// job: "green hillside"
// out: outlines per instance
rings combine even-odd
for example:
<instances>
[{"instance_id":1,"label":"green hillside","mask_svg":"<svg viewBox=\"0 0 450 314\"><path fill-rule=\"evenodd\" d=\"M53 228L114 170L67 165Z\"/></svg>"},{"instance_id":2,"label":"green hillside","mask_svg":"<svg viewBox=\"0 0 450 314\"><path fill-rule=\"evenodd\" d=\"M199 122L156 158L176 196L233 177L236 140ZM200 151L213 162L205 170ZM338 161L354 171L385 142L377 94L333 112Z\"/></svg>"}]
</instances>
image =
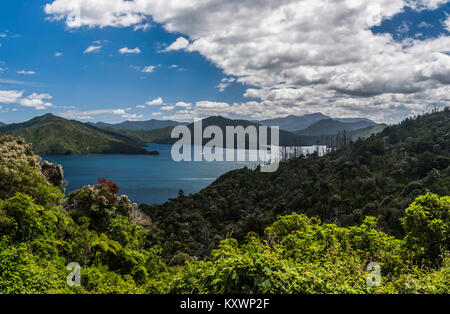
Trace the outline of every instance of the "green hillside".
<instances>
[{"instance_id":1,"label":"green hillside","mask_svg":"<svg viewBox=\"0 0 450 314\"><path fill-rule=\"evenodd\" d=\"M198 193L190 196L182 196L164 205L140 206L168 234L163 247L168 255L178 252L204 256L229 234L241 240L250 232L263 233L265 228L275 221L277 216L289 214L294 211L309 216L316 216L327 222L346 226L362 223L363 218L368 215L378 217L379 226L386 232L401 236L400 218L404 216L405 209L416 197L429 191L442 195L450 195L450 109L405 120L401 124L390 127L370 138L347 145L339 150L320 157L316 155L282 162L276 173L262 173L258 170L243 169L234 171L222 176L210 186Z\"/></svg>"},{"instance_id":2,"label":"green hillside","mask_svg":"<svg viewBox=\"0 0 450 314\"><path fill-rule=\"evenodd\" d=\"M173 127L169 126L164 128L152 130L151 131L141 130L119 129L114 129L110 127L99 127L103 130L123 135L141 142L148 143L157 142L160 140L165 140L170 137Z\"/></svg>"},{"instance_id":3,"label":"green hillside","mask_svg":"<svg viewBox=\"0 0 450 314\"><path fill-rule=\"evenodd\" d=\"M0 122L0 127L7 125L6 124L2 122Z\"/></svg>"},{"instance_id":4,"label":"green hillside","mask_svg":"<svg viewBox=\"0 0 450 314\"><path fill-rule=\"evenodd\" d=\"M64 197L63 170L59 166L43 162L22 139L0 135L0 294L75 294L79 293L114 294L311 294L316 293L369 294L450 293L450 255L449 109L407 120L378 134L323 157L313 156L284 162L276 173L262 173L245 169L228 173L199 193L187 197L181 193L177 199L160 206L136 206L125 196L118 196L119 186L100 177L96 186L86 186ZM366 267L375 261L381 269L376 285L369 285L372 273ZM79 267L80 284L76 285L69 273L75 260Z\"/></svg>"},{"instance_id":5,"label":"green hillside","mask_svg":"<svg viewBox=\"0 0 450 314\"><path fill-rule=\"evenodd\" d=\"M374 134L377 134L383 131L389 125L383 124L378 124L374 126L369 126L369 127L357 130L351 132L351 135L353 140L357 140L359 138L364 139L369 137Z\"/></svg>"},{"instance_id":6,"label":"green hillside","mask_svg":"<svg viewBox=\"0 0 450 314\"><path fill-rule=\"evenodd\" d=\"M11 124L0 128L0 134L9 134L22 137L28 142L32 144L35 152L41 154L93 154L97 153L144 154L148 153L145 149L141 148L142 143L136 139L112 132L99 129L95 127L75 121L67 120L50 114L46 114L23 123Z\"/></svg>"}]
</instances>

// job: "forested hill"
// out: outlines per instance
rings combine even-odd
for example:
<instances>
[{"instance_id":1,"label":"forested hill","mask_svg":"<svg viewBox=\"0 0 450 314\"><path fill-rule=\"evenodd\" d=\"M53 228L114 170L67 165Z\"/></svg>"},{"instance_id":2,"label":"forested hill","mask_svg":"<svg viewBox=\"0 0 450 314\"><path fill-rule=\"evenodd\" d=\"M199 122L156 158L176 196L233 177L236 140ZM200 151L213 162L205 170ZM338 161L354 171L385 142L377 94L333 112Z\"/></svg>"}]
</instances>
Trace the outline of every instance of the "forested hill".
<instances>
[{"instance_id":1,"label":"forested hill","mask_svg":"<svg viewBox=\"0 0 450 314\"><path fill-rule=\"evenodd\" d=\"M6 124L0 121L0 127L7 125Z\"/></svg>"},{"instance_id":2,"label":"forested hill","mask_svg":"<svg viewBox=\"0 0 450 314\"><path fill-rule=\"evenodd\" d=\"M161 205L141 205L141 209L157 222L160 229L164 230L165 238L163 246L167 254L183 252L193 255L206 255L221 239L231 236L241 240L249 232L253 231L259 234L280 215L296 212L319 217L326 222L334 222L340 225L353 225L361 223L364 216L371 215L379 217L379 224L386 232L396 235L402 233L399 220L404 214L405 208L419 195L429 191L442 195L450 195L450 111L447 107L444 111L431 113L408 119L397 125L389 127L380 133L364 140L360 140L337 151L320 158L315 155L283 162L276 173L261 173L258 168L254 171L244 169L227 173L199 193L187 197L181 194L178 198Z\"/></svg>"},{"instance_id":3,"label":"forested hill","mask_svg":"<svg viewBox=\"0 0 450 314\"><path fill-rule=\"evenodd\" d=\"M69 120L49 114L34 118L26 122L7 125L0 128L0 135L7 134L23 137L27 142L32 144L35 152L41 154L79 154L102 153L143 154L148 154L148 152L140 146L144 144L135 138L131 138L124 135L94 127L77 121Z\"/></svg>"},{"instance_id":4,"label":"forested hill","mask_svg":"<svg viewBox=\"0 0 450 314\"><path fill-rule=\"evenodd\" d=\"M132 294L207 294L263 293L278 294L341 293L423 293L446 294L450 293L450 216L450 204L448 174L448 111L407 121L368 140L323 158L312 157L283 163L278 173L266 174L244 170L228 173L208 188L193 196L183 196L162 206L142 207L156 219L157 225L124 195L118 196L119 186L101 177L95 186L85 186L64 196L63 170L60 166L42 161L22 139L10 136L0 136L0 294L59 294L63 293ZM366 280L372 274L366 265L375 261L381 266L380 285L370 286ZM69 286L70 267L74 262L79 265L80 285ZM366 215L378 215L385 230L393 220L392 230L403 235L394 238L380 231L375 218ZM315 215L314 209L327 221L333 220L341 224L353 224L363 219L363 223L350 227L339 227L302 214ZM405 203L419 192L427 189L437 191L442 195L427 193L418 197L410 204ZM300 212L274 218L280 213L295 211ZM243 239L244 230L254 230ZM400 227L396 219L404 214Z\"/></svg>"}]
</instances>

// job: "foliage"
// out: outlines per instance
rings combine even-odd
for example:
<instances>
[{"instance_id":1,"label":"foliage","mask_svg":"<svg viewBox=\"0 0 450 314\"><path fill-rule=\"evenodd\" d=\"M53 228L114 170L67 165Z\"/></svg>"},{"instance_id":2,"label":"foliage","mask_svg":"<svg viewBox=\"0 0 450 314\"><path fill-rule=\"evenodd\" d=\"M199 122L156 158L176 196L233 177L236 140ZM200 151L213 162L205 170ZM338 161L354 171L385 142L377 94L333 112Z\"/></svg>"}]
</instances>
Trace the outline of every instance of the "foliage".
<instances>
[{"instance_id":1,"label":"foliage","mask_svg":"<svg viewBox=\"0 0 450 314\"><path fill-rule=\"evenodd\" d=\"M208 187L196 194L183 196L161 205L141 205L140 209L152 218L164 232L163 250L168 257L181 253L204 257L224 239L230 236L242 241L250 231L263 236L264 229L275 221L277 216L290 214L295 210L310 217L315 216L327 223L334 223L340 226L353 226L362 223L365 216L376 216L381 229L387 233L403 238L404 232L399 219L404 216L405 210L417 196L430 192L440 195L450 195L450 109L443 110L408 119L367 139L348 144L341 149L321 157L314 154L280 163L278 171L271 173L262 173L258 170L241 169L224 174Z\"/></svg>"},{"instance_id":2,"label":"foliage","mask_svg":"<svg viewBox=\"0 0 450 314\"><path fill-rule=\"evenodd\" d=\"M87 186L72 192L64 199L62 169L55 165L42 163L23 140L9 136L0 139L0 293L444 293L450 293L449 213L448 110L407 120L376 135L321 158L315 155L283 163L278 173L264 174L246 169L228 173L200 193L187 196L180 192L178 199L159 206L136 206L125 196L118 196L119 186L101 177L96 186ZM81 286L68 287L66 280L69 273L65 266L75 261L81 265ZM367 264L377 262L381 268L381 286L369 286Z\"/></svg>"},{"instance_id":3,"label":"foliage","mask_svg":"<svg viewBox=\"0 0 450 314\"><path fill-rule=\"evenodd\" d=\"M143 143L141 141L113 132L109 132L80 122L67 120L50 114L47 114L23 123L15 124L11 124L0 128L0 134L8 134L24 138L27 142L32 143L35 152L41 154L84 154L107 153L140 154L147 154L146 150L140 147Z\"/></svg>"}]
</instances>

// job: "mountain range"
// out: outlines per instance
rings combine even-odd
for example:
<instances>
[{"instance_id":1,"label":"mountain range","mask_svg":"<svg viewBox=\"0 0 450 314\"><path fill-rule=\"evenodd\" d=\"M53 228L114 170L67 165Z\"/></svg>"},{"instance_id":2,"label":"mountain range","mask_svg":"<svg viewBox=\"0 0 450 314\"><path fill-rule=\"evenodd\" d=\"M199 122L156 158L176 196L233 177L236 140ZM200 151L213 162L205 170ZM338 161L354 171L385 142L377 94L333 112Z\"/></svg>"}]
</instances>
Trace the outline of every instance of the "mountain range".
<instances>
[{"instance_id":1,"label":"mountain range","mask_svg":"<svg viewBox=\"0 0 450 314\"><path fill-rule=\"evenodd\" d=\"M0 127L7 125L6 124L0 121Z\"/></svg>"},{"instance_id":2,"label":"mountain range","mask_svg":"<svg viewBox=\"0 0 450 314\"><path fill-rule=\"evenodd\" d=\"M172 144L178 140L170 138L173 127L180 125L187 125L193 137L194 123L190 124L167 120L127 121L117 124L110 124L101 122L93 123L84 123L73 120L68 120L48 113L25 122L6 125L0 125L0 134L9 134L23 137L27 142L32 143L35 151L41 154L83 154L106 153L141 154L150 153L141 147L146 143ZM378 125L369 119L361 118L342 118L334 119L319 113L302 116L289 116L281 118L260 121L234 120L218 116L205 118L202 122L204 128L214 125L221 127L224 137L224 145L226 141L226 126L241 126L245 128L252 125L257 128L261 125L271 126L276 125L280 126L280 146L308 146L317 144L332 145L337 134L346 130L355 140L359 137L364 138L382 131L387 126L383 124ZM211 139L204 139L203 144L207 143ZM245 146L248 147L248 139Z\"/></svg>"},{"instance_id":3,"label":"mountain range","mask_svg":"<svg viewBox=\"0 0 450 314\"><path fill-rule=\"evenodd\" d=\"M96 127L76 121L66 119L49 114L46 114L22 123L9 124L0 128L0 135L7 134L23 137L28 143L32 143L34 151L40 154L84 154L107 153L136 154L149 154L149 152L141 147L144 143L135 138L125 136L121 134L100 129ZM151 153L156 155L156 152Z\"/></svg>"},{"instance_id":4,"label":"mountain range","mask_svg":"<svg viewBox=\"0 0 450 314\"><path fill-rule=\"evenodd\" d=\"M279 126L283 130L293 132L295 132L306 129L316 123L322 120L334 120L343 123L355 123L360 122L366 127L369 125L375 125L376 123L369 119L365 118L333 118L329 116L325 115L321 113L314 113L300 116L290 115L286 117L280 118L270 119L258 121L253 121L262 125L271 126Z\"/></svg>"},{"instance_id":5,"label":"mountain range","mask_svg":"<svg viewBox=\"0 0 450 314\"><path fill-rule=\"evenodd\" d=\"M376 125L376 123L372 121L368 120L361 120L354 122L343 122L333 119L323 119L314 123L308 127L304 129L295 132L295 134L306 136L334 135L340 132L347 131L349 132L365 128Z\"/></svg>"}]
</instances>

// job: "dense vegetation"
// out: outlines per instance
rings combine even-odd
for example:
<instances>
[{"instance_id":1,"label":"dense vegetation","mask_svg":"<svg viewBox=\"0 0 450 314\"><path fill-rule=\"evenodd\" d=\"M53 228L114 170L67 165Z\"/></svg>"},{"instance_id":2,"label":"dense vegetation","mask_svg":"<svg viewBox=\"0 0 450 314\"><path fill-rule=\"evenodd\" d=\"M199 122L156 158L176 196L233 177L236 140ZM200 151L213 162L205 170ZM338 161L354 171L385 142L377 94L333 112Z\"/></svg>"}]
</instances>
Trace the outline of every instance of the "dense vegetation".
<instances>
[{"instance_id":1,"label":"dense vegetation","mask_svg":"<svg viewBox=\"0 0 450 314\"><path fill-rule=\"evenodd\" d=\"M68 120L48 114L47 114L23 123L6 125L0 128L0 134L8 134L22 137L28 142L33 144L33 149L36 153L43 154L80 154L103 153L142 154L149 153L141 147L143 143L136 138L132 138L113 132L109 132L80 122Z\"/></svg>"},{"instance_id":2,"label":"dense vegetation","mask_svg":"<svg viewBox=\"0 0 450 314\"><path fill-rule=\"evenodd\" d=\"M387 128L382 132L365 140L359 140L323 157L315 155L295 159L281 163L277 173L262 173L258 170L241 169L225 174L204 190L191 196L181 195L176 199L163 205L141 206L142 210L158 222L160 228L165 231L167 239L163 249L169 255L182 252L192 255L206 256L219 242L230 235L241 240L251 231L261 235L266 227L273 223L277 216L289 214L294 210L309 216L315 216L326 222L346 226L361 224L367 215L379 218L379 226L386 232L400 237L404 235L400 220L409 204L418 196L430 191L439 195L450 195L450 127L449 118L450 109L421 116L414 119L407 119L398 125Z\"/></svg>"},{"instance_id":3,"label":"dense vegetation","mask_svg":"<svg viewBox=\"0 0 450 314\"><path fill-rule=\"evenodd\" d=\"M357 140L359 138L364 139L381 132L387 127L387 125L382 123L383 124L378 124L374 126L370 126L366 128L356 130L351 132L351 135L353 140Z\"/></svg>"},{"instance_id":4,"label":"dense vegetation","mask_svg":"<svg viewBox=\"0 0 450 314\"><path fill-rule=\"evenodd\" d=\"M161 140L164 140L171 137L171 133L174 127L171 126L163 128L148 131L146 130L141 130L119 129L114 129L110 127L99 127L106 131L113 132L117 133L144 143L150 143L157 142Z\"/></svg>"},{"instance_id":5,"label":"dense vegetation","mask_svg":"<svg viewBox=\"0 0 450 314\"><path fill-rule=\"evenodd\" d=\"M278 174L262 174L257 171L241 170L226 174L211 186L196 195L186 196L181 193L177 199L160 206L138 206L130 202L126 196L118 196L119 186L105 179L99 179L98 184L73 191L64 200L63 173L61 167L41 161L23 140L9 136L0 137L0 293L450 293L450 205L448 173L449 110L407 120L376 135L321 158L314 156L300 158L283 163ZM81 264L81 286L68 286L66 279L70 271L65 267L72 262ZM380 286L369 284L377 281L366 265L374 262L381 266Z\"/></svg>"}]
</instances>

